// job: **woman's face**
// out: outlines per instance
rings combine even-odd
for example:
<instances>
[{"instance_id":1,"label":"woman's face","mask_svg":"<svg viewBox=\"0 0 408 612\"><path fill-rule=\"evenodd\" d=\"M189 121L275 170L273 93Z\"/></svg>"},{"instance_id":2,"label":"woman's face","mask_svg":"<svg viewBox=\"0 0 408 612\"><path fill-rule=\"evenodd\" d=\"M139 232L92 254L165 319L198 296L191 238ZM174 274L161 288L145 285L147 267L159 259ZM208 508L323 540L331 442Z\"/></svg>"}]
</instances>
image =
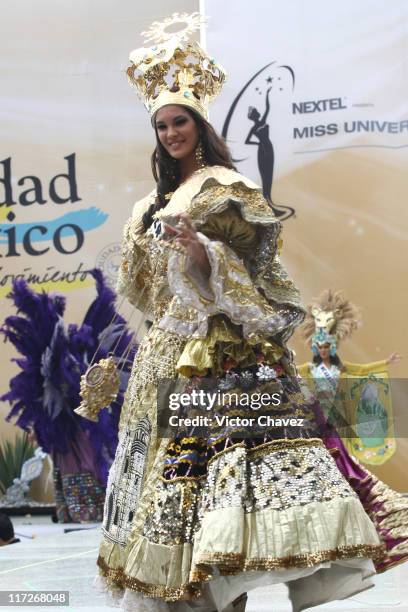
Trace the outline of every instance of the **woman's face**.
<instances>
[{"instance_id":1,"label":"woman's face","mask_svg":"<svg viewBox=\"0 0 408 612\"><path fill-rule=\"evenodd\" d=\"M155 119L156 128L159 140L168 153L175 159L180 160L185 158L194 154L196 148L199 140L199 134L197 126L193 118L188 111L181 106L177 105L167 105L158 110Z\"/></svg>"},{"instance_id":2,"label":"woman's face","mask_svg":"<svg viewBox=\"0 0 408 612\"><path fill-rule=\"evenodd\" d=\"M317 347L319 355L322 360L327 360L330 356L330 345L329 343L325 343L323 344L318 344Z\"/></svg>"}]
</instances>

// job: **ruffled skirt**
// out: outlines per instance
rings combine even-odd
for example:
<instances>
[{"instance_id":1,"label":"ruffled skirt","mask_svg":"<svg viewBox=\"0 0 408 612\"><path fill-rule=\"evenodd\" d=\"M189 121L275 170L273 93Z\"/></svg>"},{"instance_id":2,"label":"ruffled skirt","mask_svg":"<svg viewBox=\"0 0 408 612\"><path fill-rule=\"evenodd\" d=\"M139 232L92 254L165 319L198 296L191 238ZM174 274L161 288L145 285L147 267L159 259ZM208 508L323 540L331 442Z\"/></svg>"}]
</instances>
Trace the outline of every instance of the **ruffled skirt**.
<instances>
[{"instance_id":1,"label":"ruffled skirt","mask_svg":"<svg viewBox=\"0 0 408 612\"><path fill-rule=\"evenodd\" d=\"M109 476L102 541L98 561L100 572L99 585L113 593L127 610L194 610L234 610L234 600L246 591L263 585L286 582L295 612L335 599L342 599L372 586L370 578L375 572L374 563L381 571L394 562L405 560L408 554L406 520L408 501L376 480L349 457L335 432L327 429L318 406L305 402L295 379L281 376L280 364L264 364L274 368L278 376L260 385L280 384L283 399L279 407L268 407L270 417L303 419L302 427L288 428L282 424L247 437L239 428L218 427L208 436L202 437L179 431L172 439L161 439L157 432L156 398L150 389L157 388L159 376L142 392L129 390L127 420L123 420L117 454ZM169 369L175 368L184 347L174 344L161 334L154 344L163 343ZM161 354L159 350L146 354L142 346L131 380L142 381L141 368L159 368L150 361ZM245 370L235 363L219 380L231 382L231 376L250 372L256 377L259 362L252 365L246 361ZM219 412L225 414L232 406L220 406Z\"/></svg>"}]
</instances>

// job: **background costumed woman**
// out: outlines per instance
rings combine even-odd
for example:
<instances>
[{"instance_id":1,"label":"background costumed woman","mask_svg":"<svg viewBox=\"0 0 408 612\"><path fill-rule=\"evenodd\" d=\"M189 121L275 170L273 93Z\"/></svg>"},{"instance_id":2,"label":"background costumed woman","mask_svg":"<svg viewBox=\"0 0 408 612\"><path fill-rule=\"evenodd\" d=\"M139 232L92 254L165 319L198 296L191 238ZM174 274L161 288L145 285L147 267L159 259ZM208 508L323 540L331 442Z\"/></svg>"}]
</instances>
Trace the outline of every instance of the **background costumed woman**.
<instances>
[{"instance_id":1,"label":"background costumed woman","mask_svg":"<svg viewBox=\"0 0 408 612\"><path fill-rule=\"evenodd\" d=\"M396 441L394 436L391 397L391 390L388 377L388 366L398 362L402 357L394 351L387 359L365 364L357 364L341 360L338 351L338 344L350 336L361 323L360 313L356 306L344 297L343 292L329 289L323 291L307 308L306 318L302 326L302 332L313 353L313 361L298 366L299 373L308 383L312 391L317 397L327 419L342 433L344 442L349 451L364 463L378 465L385 463L396 451Z\"/></svg>"},{"instance_id":2,"label":"background costumed woman","mask_svg":"<svg viewBox=\"0 0 408 612\"><path fill-rule=\"evenodd\" d=\"M25 431L52 458L56 514L58 522L98 522L102 521L107 476L116 451L118 425L121 405L135 351L125 320L115 310L116 295L107 285L100 269L89 271L96 282L97 295L90 305L81 324L67 324L63 319L66 303L65 296L33 291L22 278L13 281L13 290L8 297L13 300L17 313L7 317L0 329L0 334L14 345L20 356L15 360L20 370L10 381L10 389L0 400L10 402L12 408L7 418ZM73 410L79 401L81 376L89 367L92 354L97 359L105 358L109 354L119 358L130 347L125 359L120 364L120 374L117 378L116 394L108 396L111 403L98 422L82 419Z\"/></svg>"},{"instance_id":3,"label":"background costumed woman","mask_svg":"<svg viewBox=\"0 0 408 612\"><path fill-rule=\"evenodd\" d=\"M137 351L122 411L118 450L109 476L97 584L121 599L125 610L244 610L244 591L262 585L286 581L295 611L366 589L376 564L390 558L395 541L386 550L379 531L321 439L313 405L304 400L286 342L304 316L297 289L279 262L278 246L281 227L258 187L233 169L227 148L206 120L208 102L218 94L225 77L223 69L194 42L185 40L192 27L170 37L165 28L176 21L194 22L194 15L159 23L149 32L157 44L132 52L128 77L146 103L158 141L152 162L157 188L135 206L124 232L122 261L118 287L153 323ZM266 404L263 411L276 419L302 418L303 427L282 425L250 431L227 426L213 427L207 436L179 432L162 439L157 429L157 412L162 378L190 393L211 374L215 391L236 391L236 401L215 403L212 415L241 415L240 401L246 393L279 391L282 399L279 405ZM336 448L337 439L334 433L330 444L343 466L348 457ZM398 525L408 505L402 501L393 522ZM398 560L408 554L405 547Z\"/></svg>"}]
</instances>

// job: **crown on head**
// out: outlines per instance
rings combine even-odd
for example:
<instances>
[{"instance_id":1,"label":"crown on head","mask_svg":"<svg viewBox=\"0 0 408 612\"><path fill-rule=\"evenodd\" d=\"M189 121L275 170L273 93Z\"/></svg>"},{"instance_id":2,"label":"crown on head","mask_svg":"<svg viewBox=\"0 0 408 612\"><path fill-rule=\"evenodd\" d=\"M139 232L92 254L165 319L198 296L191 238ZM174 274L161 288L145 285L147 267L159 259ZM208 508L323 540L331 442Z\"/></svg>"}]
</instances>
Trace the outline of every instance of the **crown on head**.
<instances>
[{"instance_id":1,"label":"crown on head","mask_svg":"<svg viewBox=\"0 0 408 612\"><path fill-rule=\"evenodd\" d=\"M151 39L155 44L151 47L142 47L131 52L129 57L131 64L126 71L130 85L135 88L151 116L160 108L168 104L180 104L191 108L208 120L208 104L218 95L226 78L225 70L202 49L198 42L189 39L193 32L198 30L203 20L199 13L183 14L175 13L162 22L154 22L148 31L142 33L146 41ZM169 28L185 24L175 33L169 32Z\"/></svg>"}]
</instances>

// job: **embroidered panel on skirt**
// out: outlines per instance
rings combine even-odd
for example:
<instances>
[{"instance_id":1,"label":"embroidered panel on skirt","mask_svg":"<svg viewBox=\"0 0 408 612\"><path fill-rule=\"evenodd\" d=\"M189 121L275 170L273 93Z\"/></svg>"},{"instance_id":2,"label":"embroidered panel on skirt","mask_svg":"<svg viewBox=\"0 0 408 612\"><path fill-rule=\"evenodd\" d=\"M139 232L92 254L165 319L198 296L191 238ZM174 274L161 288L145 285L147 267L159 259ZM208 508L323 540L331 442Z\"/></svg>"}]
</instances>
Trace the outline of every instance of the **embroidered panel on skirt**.
<instances>
[{"instance_id":1,"label":"embroidered panel on skirt","mask_svg":"<svg viewBox=\"0 0 408 612\"><path fill-rule=\"evenodd\" d=\"M151 444L154 444L156 424L156 387L160 379L175 377L175 367L185 340L158 329L154 324L143 339L135 358L122 411L119 440L115 458L109 473L102 530L106 538L121 546L125 546L132 527L132 523L138 504L145 471L149 469L148 462Z\"/></svg>"},{"instance_id":2,"label":"embroidered panel on skirt","mask_svg":"<svg viewBox=\"0 0 408 612\"><path fill-rule=\"evenodd\" d=\"M160 380L167 379L173 379L176 375L176 365L186 340L175 335L161 330L154 324L142 340L135 357L129 381L121 416L120 429L124 427L135 427L140 418L144 416L141 412L141 405L150 392L149 400L151 410L150 419L156 421L156 403L155 396L156 388ZM142 407L142 411L147 409Z\"/></svg>"},{"instance_id":3,"label":"embroidered panel on skirt","mask_svg":"<svg viewBox=\"0 0 408 612\"><path fill-rule=\"evenodd\" d=\"M333 459L320 441L311 439L270 443L260 448L246 449L242 442L209 461L207 475L195 479L179 477L169 481L162 478L158 483L154 497L151 501L143 534L150 542L169 545L193 542L194 533L200 529L202 518L205 513L224 508L240 507L247 513L261 511L267 508L284 511L295 506L301 506L317 502L325 502L338 498L356 497L355 493L339 472Z\"/></svg>"},{"instance_id":4,"label":"embroidered panel on skirt","mask_svg":"<svg viewBox=\"0 0 408 612\"><path fill-rule=\"evenodd\" d=\"M151 431L151 424L148 418L144 417L140 422L136 430L125 429L120 437L114 463L112 464L109 474L102 530L105 536L110 540L124 546L129 535L140 492Z\"/></svg>"}]
</instances>

